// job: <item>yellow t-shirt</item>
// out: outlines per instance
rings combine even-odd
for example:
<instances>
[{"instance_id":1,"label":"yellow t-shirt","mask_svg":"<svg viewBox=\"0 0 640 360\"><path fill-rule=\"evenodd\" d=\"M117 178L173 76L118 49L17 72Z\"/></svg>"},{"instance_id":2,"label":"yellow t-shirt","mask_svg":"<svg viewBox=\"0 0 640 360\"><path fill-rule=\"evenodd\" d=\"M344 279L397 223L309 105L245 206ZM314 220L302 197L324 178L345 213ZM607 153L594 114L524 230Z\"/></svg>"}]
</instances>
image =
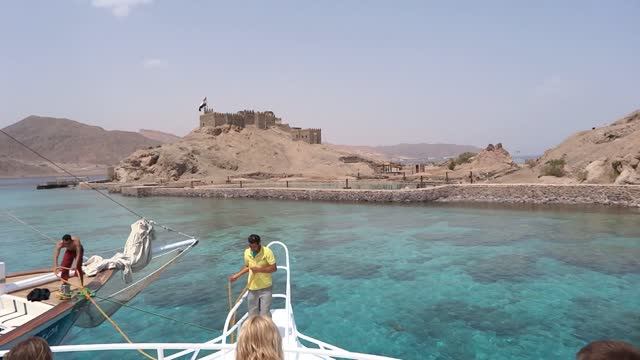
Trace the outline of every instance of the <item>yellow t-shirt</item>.
<instances>
[{"instance_id":1,"label":"yellow t-shirt","mask_svg":"<svg viewBox=\"0 0 640 360\"><path fill-rule=\"evenodd\" d=\"M260 252L254 257L250 248L247 248L244 253L244 262L247 267L255 267L253 266L261 267L275 264L276 260L272 251L268 248L262 245ZM272 273L254 273L250 271L248 279L248 290L260 290L272 286Z\"/></svg>"}]
</instances>

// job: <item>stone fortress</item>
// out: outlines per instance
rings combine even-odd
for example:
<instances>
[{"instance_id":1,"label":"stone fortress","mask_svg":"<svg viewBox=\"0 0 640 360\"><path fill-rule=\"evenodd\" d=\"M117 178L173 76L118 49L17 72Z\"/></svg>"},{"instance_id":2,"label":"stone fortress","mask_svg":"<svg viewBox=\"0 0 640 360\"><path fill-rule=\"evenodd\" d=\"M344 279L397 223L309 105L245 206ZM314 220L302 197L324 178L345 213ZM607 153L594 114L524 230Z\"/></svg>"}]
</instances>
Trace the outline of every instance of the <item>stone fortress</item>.
<instances>
[{"instance_id":1,"label":"stone fortress","mask_svg":"<svg viewBox=\"0 0 640 360\"><path fill-rule=\"evenodd\" d=\"M254 126L260 129L266 129L274 127L278 128L290 134L294 140L306 142L310 144L321 144L321 129L317 128L310 128L304 129L297 127L292 127L285 123L282 123L282 119L275 116L275 114L271 111L258 112L251 110L245 110L234 113L221 113L213 111L213 109L204 107L204 113L200 115L200 127L210 126L210 127L226 125L232 125L244 128L248 126Z\"/></svg>"}]
</instances>

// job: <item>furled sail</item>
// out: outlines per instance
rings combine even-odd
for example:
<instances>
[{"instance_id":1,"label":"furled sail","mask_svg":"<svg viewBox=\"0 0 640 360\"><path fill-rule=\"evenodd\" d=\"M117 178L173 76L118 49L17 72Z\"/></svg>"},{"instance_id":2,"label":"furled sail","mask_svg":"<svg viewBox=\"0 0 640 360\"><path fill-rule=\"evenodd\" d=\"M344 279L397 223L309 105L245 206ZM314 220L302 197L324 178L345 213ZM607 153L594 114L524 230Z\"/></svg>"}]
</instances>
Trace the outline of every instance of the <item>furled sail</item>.
<instances>
[{"instance_id":1,"label":"furled sail","mask_svg":"<svg viewBox=\"0 0 640 360\"><path fill-rule=\"evenodd\" d=\"M153 244L154 236L153 222L142 219L132 224L130 234L125 245L123 253L118 253L107 260L93 255L84 265L88 276L92 271L104 269L117 269L123 272L122 276L113 276L96 292L94 300L107 315L111 316L116 311L159 277L161 273L187 253L198 241L193 238L187 240L170 243L162 246ZM87 328L98 326L106 319L92 303L88 302L80 310L76 325Z\"/></svg>"}]
</instances>

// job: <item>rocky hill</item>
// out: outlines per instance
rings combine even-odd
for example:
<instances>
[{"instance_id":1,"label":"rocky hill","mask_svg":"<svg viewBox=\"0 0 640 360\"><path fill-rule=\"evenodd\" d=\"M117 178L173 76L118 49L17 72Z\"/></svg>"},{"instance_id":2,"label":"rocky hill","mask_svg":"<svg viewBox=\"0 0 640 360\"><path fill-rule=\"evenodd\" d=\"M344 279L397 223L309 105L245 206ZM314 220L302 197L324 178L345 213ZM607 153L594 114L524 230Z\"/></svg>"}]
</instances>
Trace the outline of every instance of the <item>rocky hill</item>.
<instances>
[{"instance_id":1,"label":"rocky hill","mask_svg":"<svg viewBox=\"0 0 640 360\"><path fill-rule=\"evenodd\" d=\"M180 137L172 134L159 131L155 130L143 129L139 129L139 133L145 137L159 142L164 144L167 143L172 143L177 141L181 139Z\"/></svg>"},{"instance_id":2,"label":"rocky hill","mask_svg":"<svg viewBox=\"0 0 640 360\"><path fill-rule=\"evenodd\" d=\"M242 128L227 125L219 127L204 127L195 130L177 142L146 150L139 150L121 162L116 169L117 179L124 182L147 181L170 181L182 179L204 179L219 180L228 176L261 178L296 176L322 178L331 178L360 175L371 175L375 173L377 162L336 149L330 145L309 144L301 141L294 141L289 134L275 128L263 130L252 127Z\"/></svg>"},{"instance_id":3,"label":"rocky hill","mask_svg":"<svg viewBox=\"0 0 640 360\"><path fill-rule=\"evenodd\" d=\"M640 109L618 120L607 126L579 132L571 136L554 148L547 150L542 157L530 163L530 171L540 177L551 176L573 182L629 184L640 184L640 124Z\"/></svg>"},{"instance_id":4,"label":"rocky hill","mask_svg":"<svg viewBox=\"0 0 640 360\"><path fill-rule=\"evenodd\" d=\"M114 165L137 149L160 145L160 143L133 132L119 131L107 131L100 127L83 124L79 122L67 119L34 116L30 116L2 130L24 143L31 148L58 163L65 164L74 169L85 168L95 168L95 165ZM42 159L4 135L0 133L0 176L32 176L57 174L56 170L52 168Z\"/></svg>"},{"instance_id":5,"label":"rocky hill","mask_svg":"<svg viewBox=\"0 0 640 360\"><path fill-rule=\"evenodd\" d=\"M425 176L428 178L445 178L445 176L454 181L469 182L472 174L474 182L481 181L493 181L508 174L518 171L520 168L513 160L508 151L504 149L501 143L497 143L496 145L490 144L484 149L478 152L465 152L454 158L448 159L437 164L426 166L423 171L413 175L414 177L421 176Z\"/></svg>"},{"instance_id":6,"label":"rocky hill","mask_svg":"<svg viewBox=\"0 0 640 360\"><path fill-rule=\"evenodd\" d=\"M456 166L455 170L460 171L473 171L474 175L481 179L489 179L505 175L513 172L519 169L519 167L513 160L507 150L503 148L502 143L495 144L497 145L490 144L483 150L469 159L469 162Z\"/></svg>"}]
</instances>

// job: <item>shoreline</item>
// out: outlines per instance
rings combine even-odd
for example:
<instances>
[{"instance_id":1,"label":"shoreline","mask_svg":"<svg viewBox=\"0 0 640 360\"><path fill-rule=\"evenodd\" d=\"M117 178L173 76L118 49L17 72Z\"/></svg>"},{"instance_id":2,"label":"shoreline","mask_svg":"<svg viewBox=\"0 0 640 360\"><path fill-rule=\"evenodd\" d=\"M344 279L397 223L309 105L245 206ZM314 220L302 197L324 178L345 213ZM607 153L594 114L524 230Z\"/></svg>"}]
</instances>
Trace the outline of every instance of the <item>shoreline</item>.
<instances>
[{"instance_id":1,"label":"shoreline","mask_svg":"<svg viewBox=\"0 0 640 360\"><path fill-rule=\"evenodd\" d=\"M105 183L91 185L95 188L132 197L151 197L160 196L263 199L348 202L397 203L479 203L524 204L601 205L640 208L640 185L605 185L583 184L576 185L552 184L449 184L417 189L386 190L344 189L275 188L241 188L219 187L179 187L143 186L128 184Z\"/></svg>"}]
</instances>

